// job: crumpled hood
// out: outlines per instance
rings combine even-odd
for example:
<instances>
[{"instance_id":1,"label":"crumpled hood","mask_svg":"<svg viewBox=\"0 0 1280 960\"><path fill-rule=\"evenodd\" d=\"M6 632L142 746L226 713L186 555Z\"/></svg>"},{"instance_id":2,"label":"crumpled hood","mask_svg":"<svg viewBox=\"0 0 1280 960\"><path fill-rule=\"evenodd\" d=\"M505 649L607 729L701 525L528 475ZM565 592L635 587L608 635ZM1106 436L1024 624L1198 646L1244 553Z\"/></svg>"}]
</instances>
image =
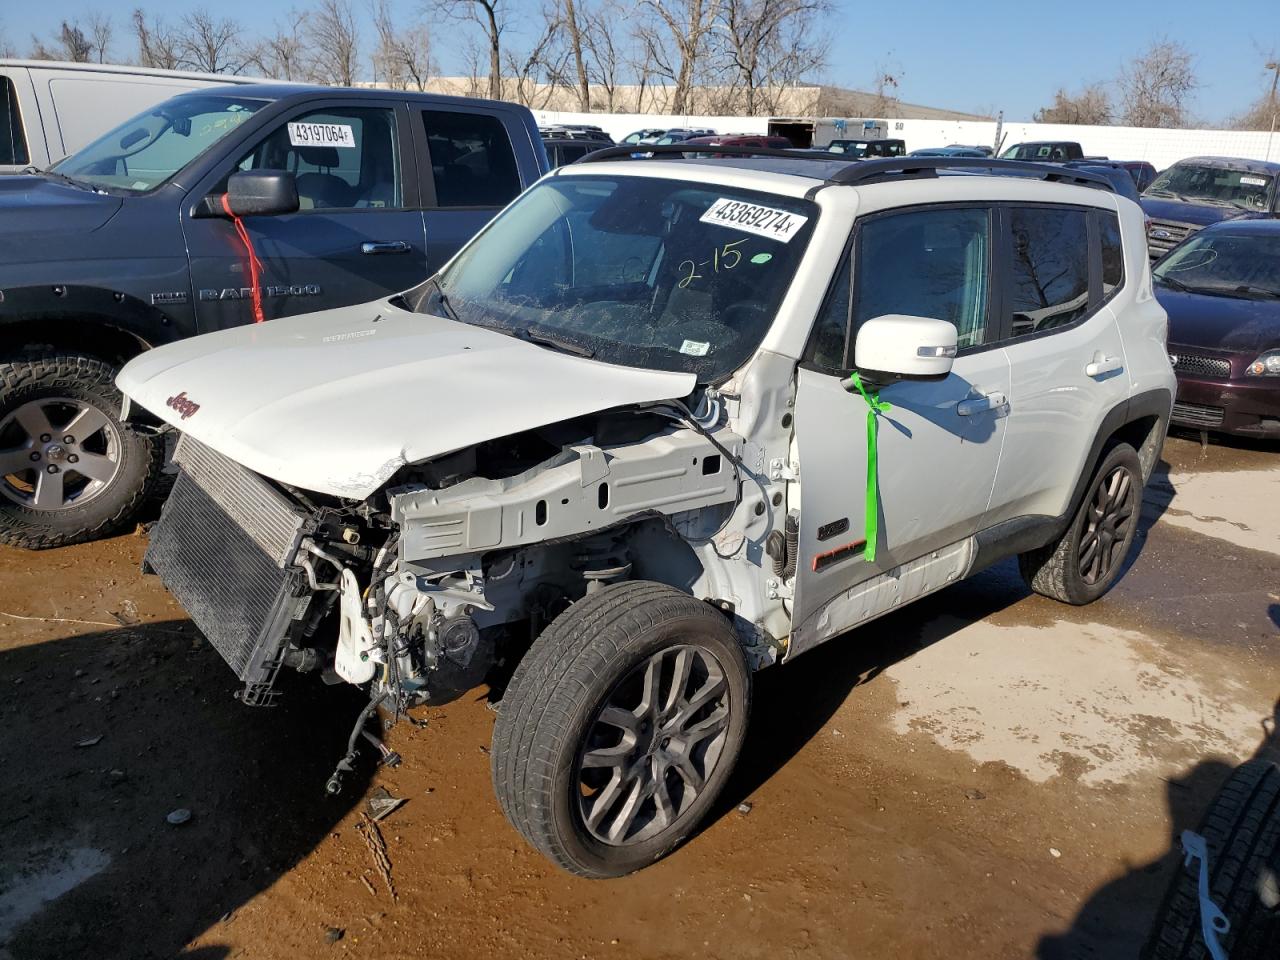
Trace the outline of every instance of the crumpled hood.
<instances>
[{"instance_id":1,"label":"crumpled hood","mask_svg":"<svg viewBox=\"0 0 1280 960\"><path fill-rule=\"evenodd\" d=\"M369 497L401 467L491 439L617 406L685 397L695 388L694 375L621 367L563 354L495 332L397 308L385 300L211 333L148 351L126 364L116 381L130 399L216 450L259 473L299 488L355 499Z\"/></svg>"},{"instance_id":2,"label":"crumpled hood","mask_svg":"<svg viewBox=\"0 0 1280 960\"><path fill-rule=\"evenodd\" d=\"M1195 224L1201 226L1232 219L1257 218L1264 214L1232 206L1207 203L1198 203L1143 195L1140 199L1140 204L1147 216L1151 219Z\"/></svg>"},{"instance_id":3,"label":"crumpled hood","mask_svg":"<svg viewBox=\"0 0 1280 960\"><path fill-rule=\"evenodd\" d=\"M1172 345L1204 348L1246 355L1250 361L1262 352L1280 346L1280 301L1223 297L1179 291L1157 286L1157 299L1167 312L1169 320L1168 342Z\"/></svg>"},{"instance_id":4,"label":"crumpled hood","mask_svg":"<svg viewBox=\"0 0 1280 960\"><path fill-rule=\"evenodd\" d=\"M42 175L21 174L0 176L0 237L5 241L27 241L34 235L54 232L82 234L100 228L119 210L123 198L106 195L64 184Z\"/></svg>"}]
</instances>

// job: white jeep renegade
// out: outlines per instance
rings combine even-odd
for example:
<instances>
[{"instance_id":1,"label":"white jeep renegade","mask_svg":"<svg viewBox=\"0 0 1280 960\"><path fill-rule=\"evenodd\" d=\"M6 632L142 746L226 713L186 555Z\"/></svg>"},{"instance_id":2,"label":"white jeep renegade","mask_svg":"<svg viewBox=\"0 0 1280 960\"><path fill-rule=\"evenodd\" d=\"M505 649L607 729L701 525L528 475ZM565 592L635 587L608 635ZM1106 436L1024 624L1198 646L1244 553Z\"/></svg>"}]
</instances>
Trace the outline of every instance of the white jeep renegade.
<instances>
[{"instance_id":1,"label":"white jeep renegade","mask_svg":"<svg viewBox=\"0 0 1280 960\"><path fill-rule=\"evenodd\" d=\"M416 704L447 702L493 673L508 676L493 735L492 778L505 815L533 846L567 870L598 878L628 873L666 854L690 834L722 788L744 740L753 670L791 659L874 618L1014 555L1034 591L1075 605L1099 598L1122 574L1138 521L1141 492L1161 449L1175 384L1165 347L1166 316L1152 295L1142 211L1084 172L998 161L901 158L856 162L727 148L715 159L627 159L628 148L550 174L506 209L438 274L414 290L378 302L212 333L141 354L118 377L125 395L180 429L178 478L146 557L243 682L246 703L269 702L280 668L318 669L370 692L329 788L336 791L364 736L391 762L399 760L364 725L378 709L391 721Z\"/></svg>"}]
</instances>

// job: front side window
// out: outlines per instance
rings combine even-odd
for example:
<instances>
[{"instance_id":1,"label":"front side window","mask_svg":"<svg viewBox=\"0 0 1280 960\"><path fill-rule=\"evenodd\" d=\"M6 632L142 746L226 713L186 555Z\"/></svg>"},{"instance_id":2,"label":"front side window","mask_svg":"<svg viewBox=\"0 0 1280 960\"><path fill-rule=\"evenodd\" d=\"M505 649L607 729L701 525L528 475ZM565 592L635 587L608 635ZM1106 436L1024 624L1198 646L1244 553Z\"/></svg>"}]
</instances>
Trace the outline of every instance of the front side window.
<instances>
[{"instance_id":1,"label":"front side window","mask_svg":"<svg viewBox=\"0 0 1280 960\"><path fill-rule=\"evenodd\" d=\"M0 77L0 165L19 165L29 163L29 155L18 105L16 91L9 77Z\"/></svg>"},{"instance_id":2,"label":"front side window","mask_svg":"<svg viewBox=\"0 0 1280 960\"><path fill-rule=\"evenodd\" d=\"M397 148L395 110L387 108L346 108L307 113L282 124L241 159L238 170L264 169L283 170L295 175L301 210L324 209L382 209L402 207L401 178Z\"/></svg>"},{"instance_id":3,"label":"front side window","mask_svg":"<svg viewBox=\"0 0 1280 960\"><path fill-rule=\"evenodd\" d=\"M811 201L689 181L625 176L572 175L543 180L503 212L435 278L406 296L409 306L612 363L693 373L707 383L725 378L749 358L765 334L801 260L819 211Z\"/></svg>"},{"instance_id":4,"label":"front side window","mask_svg":"<svg viewBox=\"0 0 1280 960\"><path fill-rule=\"evenodd\" d=\"M443 111L422 111L438 207L501 207L520 194L521 183L510 139L501 121L494 116Z\"/></svg>"},{"instance_id":5,"label":"front side window","mask_svg":"<svg viewBox=\"0 0 1280 960\"><path fill-rule=\"evenodd\" d=\"M235 130L265 105L268 101L213 95L184 95L172 99L128 121L53 166L57 172L93 186L133 193L145 192L159 186Z\"/></svg>"},{"instance_id":6,"label":"front side window","mask_svg":"<svg viewBox=\"0 0 1280 960\"><path fill-rule=\"evenodd\" d=\"M1156 283L1172 289L1239 299L1280 299L1280 235L1208 232L1195 235L1168 255L1152 272Z\"/></svg>"},{"instance_id":7,"label":"front side window","mask_svg":"<svg viewBox=\"0 0 1280 960\"><path fill-rule=\"evenodd\" d=\"M906 212L872 219L860 226L856 246L857 263L854 284L853 337L862 323L883 315L900 314L944 320L957 326L959 348L981 345L988 340L990 290L991 216L986 208L955 208Z\"/></svg>"},{"instance_id":8,"label":"front side window","mask_svg":"<svg viewBox=\"0 0 1280 960\"><path fill-rule=\"evenodd\" d=\"M1154 197L1196 201L1251 210L1266 210L1273 179L1271 174L1190 163L1178 163L1163 173L1147 188L1146 195Z\"/></svg>"}]
</instances>

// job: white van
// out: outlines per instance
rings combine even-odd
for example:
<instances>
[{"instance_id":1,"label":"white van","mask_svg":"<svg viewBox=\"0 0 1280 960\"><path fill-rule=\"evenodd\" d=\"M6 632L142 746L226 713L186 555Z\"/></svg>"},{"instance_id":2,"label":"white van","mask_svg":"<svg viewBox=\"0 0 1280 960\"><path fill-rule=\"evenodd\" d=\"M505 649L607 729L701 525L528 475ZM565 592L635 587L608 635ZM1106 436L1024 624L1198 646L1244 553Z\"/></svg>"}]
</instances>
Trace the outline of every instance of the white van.
<instances>
[{"instance_id":1,"label":"white van","mask_svg":"<svg viewBox=\"0 0 1280 960\"><path fill-rule=\"evenodd\" d=\"M0 59L0 174L16 173L31 165L42 168L79 149L103 133L146 108L183 91L211 85L254 82L252 78L110 65Z\"/></svg>"}]
</instances>

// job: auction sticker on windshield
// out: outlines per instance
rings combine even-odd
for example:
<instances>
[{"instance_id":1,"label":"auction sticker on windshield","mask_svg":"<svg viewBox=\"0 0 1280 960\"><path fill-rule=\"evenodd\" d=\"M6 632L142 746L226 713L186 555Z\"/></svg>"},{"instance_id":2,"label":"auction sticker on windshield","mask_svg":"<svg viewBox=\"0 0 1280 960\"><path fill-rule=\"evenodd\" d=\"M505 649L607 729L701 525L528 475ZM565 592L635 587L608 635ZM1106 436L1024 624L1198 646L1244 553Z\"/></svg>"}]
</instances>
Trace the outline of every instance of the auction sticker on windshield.
<instances>
[{"instance_id":1,"label":"auction sticker on windshield","mask_svg":"<svg viewBox=\"0 0 1280 960\"><path fill-rule=\"evenodd\" d=\"M341 148L356 148L352 125L345 124L300 122L291 122L287 124L291 145L298 147L312 147L325 146Z\"/></svg>"},{"instance_id":2,"label":"auction sticker on windshield","mask_svg":"<svg viewBox=\"0 0 1280 960\"><path fill-rule=\"evenodd\" d=\"M781 241L788 242L807 222L807 217L784 210L725 198L718 198L698 220L702 222L718 225Z\"/></svg>"}]
</instances>

